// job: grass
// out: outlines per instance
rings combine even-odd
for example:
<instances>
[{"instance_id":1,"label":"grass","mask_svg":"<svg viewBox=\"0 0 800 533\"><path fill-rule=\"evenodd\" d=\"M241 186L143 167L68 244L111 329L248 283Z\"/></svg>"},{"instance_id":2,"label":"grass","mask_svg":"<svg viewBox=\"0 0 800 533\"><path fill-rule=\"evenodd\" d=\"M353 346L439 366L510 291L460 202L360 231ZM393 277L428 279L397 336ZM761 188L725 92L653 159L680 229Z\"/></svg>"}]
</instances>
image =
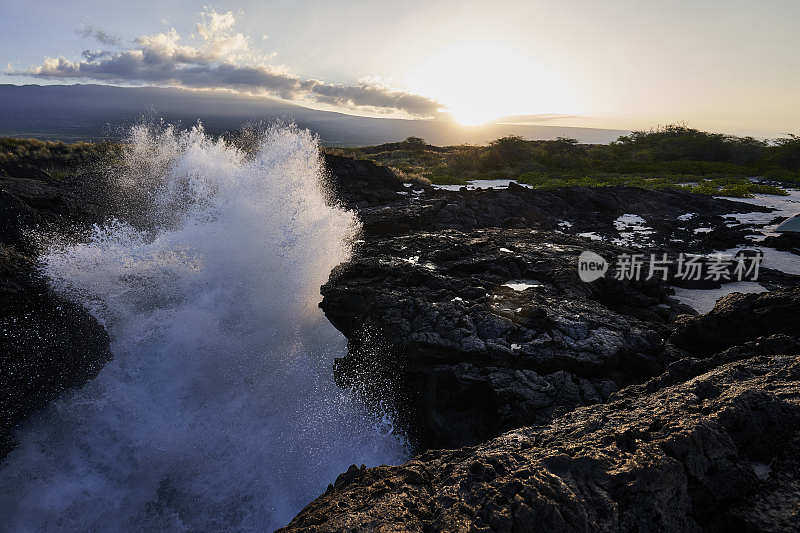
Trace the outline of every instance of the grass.
<instances>
[{"instance_id":1,"label":"grass","mask_svg":"<svg viewBox=\"0 0 800 533\"><path fill-rule=\"evenodd\" d=\"M778 183L800 186L800 138L792 135L771 142L704 132L678 125L653 130L635 132L607 145L583 145L572 139L532 141L513 136L498 139L485 146L464 145L440 147L427 144L420 138L410 138L405 141L361 148L339 148L332 151L341 155L370 160L391 167L403 176L410 176L443 185L464 185L473 180L488 179L513 179L537 188L547 188L567 186L634 186L646 188L670 188L686 190L702 194L748 197L754 194L787 194L780 186L753 182L749 178L756 176Z\"/></svg>"},{"instance_id":2,"label":"grass","mask_svg":"<svg viewBox=\"0 0 800 533\"><path fill-rule=\"evenodd\" d=\"M754 182L743 176L720 176L708 177L703 175L655 173L651 175L599 172L586 173L578 171L568 172L557 172L545 170L537 170L520 173L514 168L494 170L483 172L466 172L460 175L453 172L448 164L448 157L464 148L461 147L446 147L444 152L427 150L412 151L404 150L375 150L375 146L371 152L358 148L327 150L338 155L367 159L390 167L404 180L420 180L439 185L467 185L471 180L492 179L512 179L530 186L543 189L574 186L593 187L618 186L631 186L649 189L662 189L669 188L703 194L744 198L759 194L788 195L786 191L778 186Z\"/></svg>"},{"instance_id":3,"label":"grass","mask_svg":"<svg viewBox=\"0 0 800 533\"><path fill-rule=\"evenodd\" d=\"M56 141L42 141L34 139L0 138L0 173L5 172L11 175L19 175L24 178L27 172L42 171L54 179L61 179L75 175L87 166L104 159L109 155L119 153L121 146L117 144L108 142L96 143L80 142L68 144Z\"/></svg>"},{"instance_id":4,"label":"grass","mask_svg":"<svg viewBox=\"0 0 800 533\"><path fill-rule=\"evenodd\" d=\"M648 189L669 189L682 190L700 194L746 198L758 194L789 195L786 190L776 186L753 182L746 178L709 178L686 176L648 177L629 175L586 176L574 177L544 177L533 175L522 175L517 178L518 181L542 189L573 186L594 187L619 186L630 186Z\"/></svg>"},{"instance_id":5,"label":"grass","mask_svg":"<svg viewBox=\"0 0 800 533\"><path fill-rule=\"evenodd\" d=\"M361 159L368 159L392 169L403 180L446 185L466 185L469 181L484 179L513 179L536 188L549 188L569 186L633 186L651 189L673 188L702 194L747 197L757 194L789 194L779 184L800 185L800 137L791 135L770 142L710 133L674 125L654 130L634 132L607 145L585 145L571 139L541 140L535 141L509 135L483 146L465 145L439 147L427 144L423 139L412 137L400 142L356 148L324 148L325 152ZM28 139L0 138L0 173L24 176L43 171L52 178L59 179L78 174L92 164L120 154L123 146L112 142L90 143L66 143ZM775 184L750 181L752 176L760 176Z\"/></svg>"}]
</instances>

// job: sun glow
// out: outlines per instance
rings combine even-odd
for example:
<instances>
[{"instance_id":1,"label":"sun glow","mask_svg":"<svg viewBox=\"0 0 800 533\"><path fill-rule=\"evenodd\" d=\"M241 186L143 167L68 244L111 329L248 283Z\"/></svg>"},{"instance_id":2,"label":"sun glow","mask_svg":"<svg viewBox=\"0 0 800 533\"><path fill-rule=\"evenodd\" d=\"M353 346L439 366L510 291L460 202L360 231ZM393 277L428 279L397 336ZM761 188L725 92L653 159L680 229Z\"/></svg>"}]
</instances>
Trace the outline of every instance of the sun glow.
<instances>
[{"instance_id":1,"label":"sun glow","mask_svg":"<svg viewBox=\"0 0 800 533\"><path fill-rule=\"evenodd\" d=\"M576 113L574 91L561 78L558 73L536 63L535 59L519 50L494 43L478 42L464 42L438 50L419 63L407 78L406 83L410 90L435 99L445 106L443 111L450 114L454 120L463 125L480 125L504 116L547 113Z\"/></svg>"}]
</instances>

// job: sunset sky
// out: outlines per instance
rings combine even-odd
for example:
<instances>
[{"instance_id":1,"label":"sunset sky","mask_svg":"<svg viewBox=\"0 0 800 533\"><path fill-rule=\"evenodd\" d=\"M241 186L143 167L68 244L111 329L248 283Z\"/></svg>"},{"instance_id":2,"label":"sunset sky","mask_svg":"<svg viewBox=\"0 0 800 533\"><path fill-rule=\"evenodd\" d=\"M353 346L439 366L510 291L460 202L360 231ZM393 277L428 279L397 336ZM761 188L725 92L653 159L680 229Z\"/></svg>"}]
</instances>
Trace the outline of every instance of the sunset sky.
<instances>
[{"instance_id":1,"label":"sunset sky","mask_svg":"<svg viewBox=\"0 0 800 533\"><path fill-rule=\"evenodd\" d=\"M3 2L0 6L0 59L6 73L0 83L102 83L118 85L149 85L231 90L280 98L300 105L370 116L451 118L462 124L508 121L628 129L680 121L703 129L767 136L800 131L800 31L800 3L796 0L709 0L685 1L585 0L345 2L280 1L188 2L92 0L68 7L63 1Z\"/></svg>"}]
</instances>

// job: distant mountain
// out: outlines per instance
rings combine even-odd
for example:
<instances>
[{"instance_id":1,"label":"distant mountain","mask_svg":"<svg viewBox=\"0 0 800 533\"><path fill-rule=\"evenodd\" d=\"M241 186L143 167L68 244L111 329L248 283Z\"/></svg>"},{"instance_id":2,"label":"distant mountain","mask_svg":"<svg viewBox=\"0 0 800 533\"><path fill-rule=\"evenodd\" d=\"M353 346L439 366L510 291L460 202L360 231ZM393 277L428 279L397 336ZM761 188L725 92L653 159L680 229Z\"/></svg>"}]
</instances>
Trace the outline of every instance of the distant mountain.
<instances>
[{"instance_id":1,"label":"distant mountain","mask_svg":"<svg viewBox=\"0 0 800 533\"><path fill-rule=\"evenodd\" d=\"M465 143L482 144L505 135L514 134L533 139L575 138L584 143L606 143L629 132L620 130L535 125L495 124L476 127L464 127L444 121L370 118L310 109L268 98L242 96L225 93L149 87L130 88L101 85L0 85L0 136L29 137L69 141L121 138L130 125L147 117L190 125L201 119L209 131L216 133L237 129L247 122L281 119L295 122L318 133L324 144L348 146L370 145L402 140L410 136L419 136L436 145L449 145Z\"/></svg>"}]
</instances>

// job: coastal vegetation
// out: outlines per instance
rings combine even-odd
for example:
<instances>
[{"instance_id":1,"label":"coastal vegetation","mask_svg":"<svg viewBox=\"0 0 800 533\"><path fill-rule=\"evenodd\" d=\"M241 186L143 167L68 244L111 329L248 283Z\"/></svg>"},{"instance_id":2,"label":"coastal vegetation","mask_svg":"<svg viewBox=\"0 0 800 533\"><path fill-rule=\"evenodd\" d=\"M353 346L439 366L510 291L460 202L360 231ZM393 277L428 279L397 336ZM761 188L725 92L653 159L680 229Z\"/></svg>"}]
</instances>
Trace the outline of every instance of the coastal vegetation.
<instances>
[{"instance_id":1,"label":"coastal vegetation","mask_svg":"<svg viewBox=\"0 0 800 533\"><path fill-rule=\"evenodd\" d=\"M328 153L369 160L391 168L404 179L425 180L435 184L463 184L480 179L513 179L536 188L552 188L564 186L635 186L650 189L675 188L703 194L743 197L758 193L786 194L781 185L800 185L800 136L788 134L778 139L766 140L705 132L682 125L670 125L652 130L634 132L606 145L579 144L575 139L527 140L517 136L506 136L484 145L432 146L419 137L409 137L403 141L373 146L346 148L324 148ZM96 162L120 153L120 145L113 142L68 144L61 142L30 139L0 138L0 174L16 175L45 173L54 178L75 174Z\"/></svg>"},{"instance_id":2,"label":"coastal vegetation","mask_svg":"<svg viewBox=\"0 0 800 533\"><path fill-rule=\"evenodd\" d=\"M73 175L102 160L111 155L120 153L120 144L111 142L104 142L96 143L86 142L66 143L58 141L45 141L34 139L0 138L0 175L7 174L13 176L29 175L35 177L45 174L50 177L59 178Z\"/></svg>"},{"instance_id":3,"label":"coastal vegetation","mask_svg":"<svg viewBox=\"0 0 800 533\"><path fill-rule=\"evenodd\" d=\"M800 183L800 137L792 135L772 140L763 140L701 131L682 125L670 125L665 127L644 131L635 131L607 145L579 144L575 139L561 138L554 140L527 140L517 136L502 137L484 146L467 145L440 147L429 145L423 139L412 137L400 142L368 147L333 149L337 154L368 159L389 166L408 178L424 178L435 184L464 184L475 179L512 179L539 188L579 185L584 186L603 186L624 185L648 188L683 188L697 193L733 196L746 196L756 193L782 194L780 187L767 183L756 183L748 178L759 177L772 182L795 184Z\"/></svg>"}]
</instances>

